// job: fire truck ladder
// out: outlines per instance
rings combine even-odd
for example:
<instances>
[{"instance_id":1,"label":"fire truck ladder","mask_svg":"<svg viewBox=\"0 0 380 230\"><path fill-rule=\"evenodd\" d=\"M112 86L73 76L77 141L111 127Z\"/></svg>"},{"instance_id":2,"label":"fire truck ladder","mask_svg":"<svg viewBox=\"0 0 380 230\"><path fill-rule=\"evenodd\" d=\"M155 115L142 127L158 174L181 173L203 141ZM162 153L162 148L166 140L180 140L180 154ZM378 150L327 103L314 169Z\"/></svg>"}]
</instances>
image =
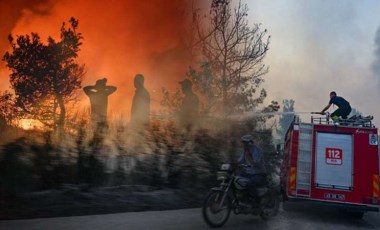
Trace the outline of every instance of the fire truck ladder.
<instances>
[{"instance_id":1,"label":"fire truck ladder","mask_svg":"<svg viewBox=\"0 0 380 230\"><path fill-rule=\"evenodd\" d=\"M312 138L313 128L312 124L300 123L299 128L299 144L298 149L297 168L297 172L296 179L297 177L296 188L296 196L303 196L310 197L311 183L311 172L312 150Z\"/></svg>"}]
</instances>

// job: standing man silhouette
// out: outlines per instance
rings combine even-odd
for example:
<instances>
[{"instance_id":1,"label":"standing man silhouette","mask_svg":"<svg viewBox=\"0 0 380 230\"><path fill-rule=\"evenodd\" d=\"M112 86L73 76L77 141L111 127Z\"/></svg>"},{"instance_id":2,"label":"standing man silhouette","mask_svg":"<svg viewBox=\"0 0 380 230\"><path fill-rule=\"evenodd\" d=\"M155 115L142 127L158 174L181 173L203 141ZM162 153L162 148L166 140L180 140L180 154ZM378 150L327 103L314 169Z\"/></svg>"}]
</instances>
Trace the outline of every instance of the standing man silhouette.
<instances>
[{"instance_id":1,"label":"standing man silhouette","mask_svg":"<svg viewBox=\"0 0 380 230\"><path fill-rule=\"evenodd\" d=\"M191 125L197 122L199 109L199 101L198 97L192 90L192 83L190 80L186 79L178 83L182 84L181 85L183 94L185 95L182 101L179 112L180 117L180 124L184 126L188 129L192 126Z\"/></svg>"},{"instance_id":2,"label":"standing man silhouette","mask_svg":"<svg viewBox=\"0 0 380 230\"><path fill-rule=\"evenodd\" d=\"M104 79L97 80L95 85L93 86L87 86L83 88L83 89L86 94L90 99L91 107L91 119L92 125L94 129L98 128L98 126L106 126L107 124L107 114L108 100L108 96L116 91L118 89L114 86L106 86L107 78L102 78Z\"/></svg>"},{"instance_id":3,"label":"standing man silhouette","mask_svg":"<svg viewBox=\"0 0 380 230\"><path fill-rule=\"evenodd\" d=\"M139 127L143 125L148 125L149 123L150 105L150 95L149 93L144 86L144 76L141 74L137 74L134 79L134 85L136 89L133 98L131 110L131 115L130 124L135 127Z\"/></svg>"}]
</instances>

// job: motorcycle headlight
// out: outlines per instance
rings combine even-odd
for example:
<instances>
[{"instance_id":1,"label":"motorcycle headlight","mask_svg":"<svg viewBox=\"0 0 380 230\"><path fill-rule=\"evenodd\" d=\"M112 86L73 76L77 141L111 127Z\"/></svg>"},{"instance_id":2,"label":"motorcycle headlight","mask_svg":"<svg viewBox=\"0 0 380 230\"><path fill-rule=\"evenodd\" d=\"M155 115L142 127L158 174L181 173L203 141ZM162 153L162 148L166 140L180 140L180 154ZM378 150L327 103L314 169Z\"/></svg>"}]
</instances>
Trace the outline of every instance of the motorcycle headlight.
<instances>
[{"instance_id":1,"label":"motorcycle headlight","mask_svg":"<svg viewBox=\"0 0 380 230\"><path fill-rule=\"evenodd\" d=\"M222 171L223 172L217 172L217 180L224 180L228 177L227 173Z\"/></svg>"},{"instance_id":2,"label":"motorcycle headlight","mask_svg":"<svg viewBox=\"0 0 380 230\"><path fill-rule=\"evenodd\" d=\"M221 166L221 170L226 170L226 171L230 169L230 164L222 164Z\"/></svg>"}]
</instances>

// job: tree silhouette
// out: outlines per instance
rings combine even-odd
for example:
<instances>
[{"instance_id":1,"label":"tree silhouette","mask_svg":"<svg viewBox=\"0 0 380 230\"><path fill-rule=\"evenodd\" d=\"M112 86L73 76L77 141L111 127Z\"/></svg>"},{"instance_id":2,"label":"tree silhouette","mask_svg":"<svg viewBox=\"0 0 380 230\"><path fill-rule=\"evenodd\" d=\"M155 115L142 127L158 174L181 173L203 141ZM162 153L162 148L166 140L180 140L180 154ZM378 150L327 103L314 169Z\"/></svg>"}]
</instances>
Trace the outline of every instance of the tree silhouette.
<instances>
[{"instance_id":1,"label":"tree silhouette","mask_svg":"<svg viewBox=\"0 0 380 230\"><path fill-rule=\"evenodd\" d=\"M14 105L13 96L10 92L6 90L6 91L0 93L0 127L4 126L5 125L10 125L14 117L17 116L17 109Z\"/></svg>"},{"instance_id":2,"label":"tree silhouette","mask_svg":"<svg viewBox=\"0 0 380 230\"><path fill-rule=\"evenodd\" d=\"M63 128L65 123L66 111L65 103L73 98L75 90L81 88L81 83L84 73L84 65L78 65L75 61L78 55L80 49L82 37L81 33L77 33L78 22L75 18L71 18L69 29L63 22L60 32L60 41L55 41L52 37L48 37L47 44L44 44L37 33L32 33L28 35L17 36L16 42L11 34L8 38L12 48L12 52L6 52L3 58L11 72L10 77L10 83L15 92L15 105L21 109L26 114L46 124L53 125L54 128Z\"/></svg>"},{"instance_id":3,"label":"tree silhouette","mask_svg":"<svg viewBox=\"0 0 380 230\"><path fill-rule=\"evenodd\" d=\"M282 144L285 138L285 135L293 120L295 115L291 112L294 112L294 107L295 101L292 99L286 99L284 100L283 101L283 110L284 114L279 118L279 123L280 127L277 131L281 136L281 142Z\"/></svg>"},{"instance_id":4,"label":"tree silhouette","mask_svg":"<svg viewBox=\"0 0 380 230\"><path fill-rule=\"evenodd\" d=\"M190 47L200 50L202 57L205 60L198 71L191 68L189 74L193 81L196 87L201 88L201 91L206 92L206 110L219 110L225 115L251 110L261 104L267 95L265 89L260 90L260 86L263 81L263 75L268 72L268 68L263 64L263 60L268 50L270 36L267 35L267 30L261 30L260 25L256 24L250 28L247 18L248 6L240 2L234 10L231 9L230 0L212 0L211 9L209 14L203 17L200 14L198 10L194 10L193 23L196 25L190 28L195 28L196 38L194 44Z\"/></svg>"}]
</instances>

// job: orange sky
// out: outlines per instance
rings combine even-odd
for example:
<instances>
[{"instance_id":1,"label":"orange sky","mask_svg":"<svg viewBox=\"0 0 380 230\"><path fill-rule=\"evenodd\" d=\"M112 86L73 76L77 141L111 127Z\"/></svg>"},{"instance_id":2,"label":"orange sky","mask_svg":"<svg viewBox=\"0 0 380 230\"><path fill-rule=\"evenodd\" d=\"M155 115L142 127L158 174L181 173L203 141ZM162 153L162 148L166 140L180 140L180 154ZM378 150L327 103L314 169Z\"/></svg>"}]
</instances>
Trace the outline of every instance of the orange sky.
<instances>
[{"instance_id":1,"label":"orange sky","mask_svg":"<svg viewBox=\"0 0 380 230\"><path fill-rule=\"evenodd\" d=\"M146 1L133 0L121 1L115 0L103 1L81 0L62 0L58 1L48 0L18 0L0 3L1 17L6 23L2 24L0 30L0 48L1 56L10 47L6 39L9 33L20 35L37 32L45 42L48 36L58 39L60 27L63 21L68 22L69 18L73 16L79 20L79 26L78 31L82 33L84 39L79 55L78 62L86 65L86 75L82 85L93 85L96 80L104 77L108 77L108 84L118 86L118 91L109 97L109 112L114 113L122 113L128 117L133 93L133 78L136 73L141 73L145 75L146 87L151 94L152 100L152 107L157 107L161 98L161 87L167 87L173 89L178 86L178 80L184 78L190 64L191 59L182 42L185 28L183 22L185 4L191 1L164 0ZM9 80L7 71L1 62L0 76L1 90L7 89ZM88 98L84 98L84 102L88 102Z\"/></svg>"}]
</instances>

